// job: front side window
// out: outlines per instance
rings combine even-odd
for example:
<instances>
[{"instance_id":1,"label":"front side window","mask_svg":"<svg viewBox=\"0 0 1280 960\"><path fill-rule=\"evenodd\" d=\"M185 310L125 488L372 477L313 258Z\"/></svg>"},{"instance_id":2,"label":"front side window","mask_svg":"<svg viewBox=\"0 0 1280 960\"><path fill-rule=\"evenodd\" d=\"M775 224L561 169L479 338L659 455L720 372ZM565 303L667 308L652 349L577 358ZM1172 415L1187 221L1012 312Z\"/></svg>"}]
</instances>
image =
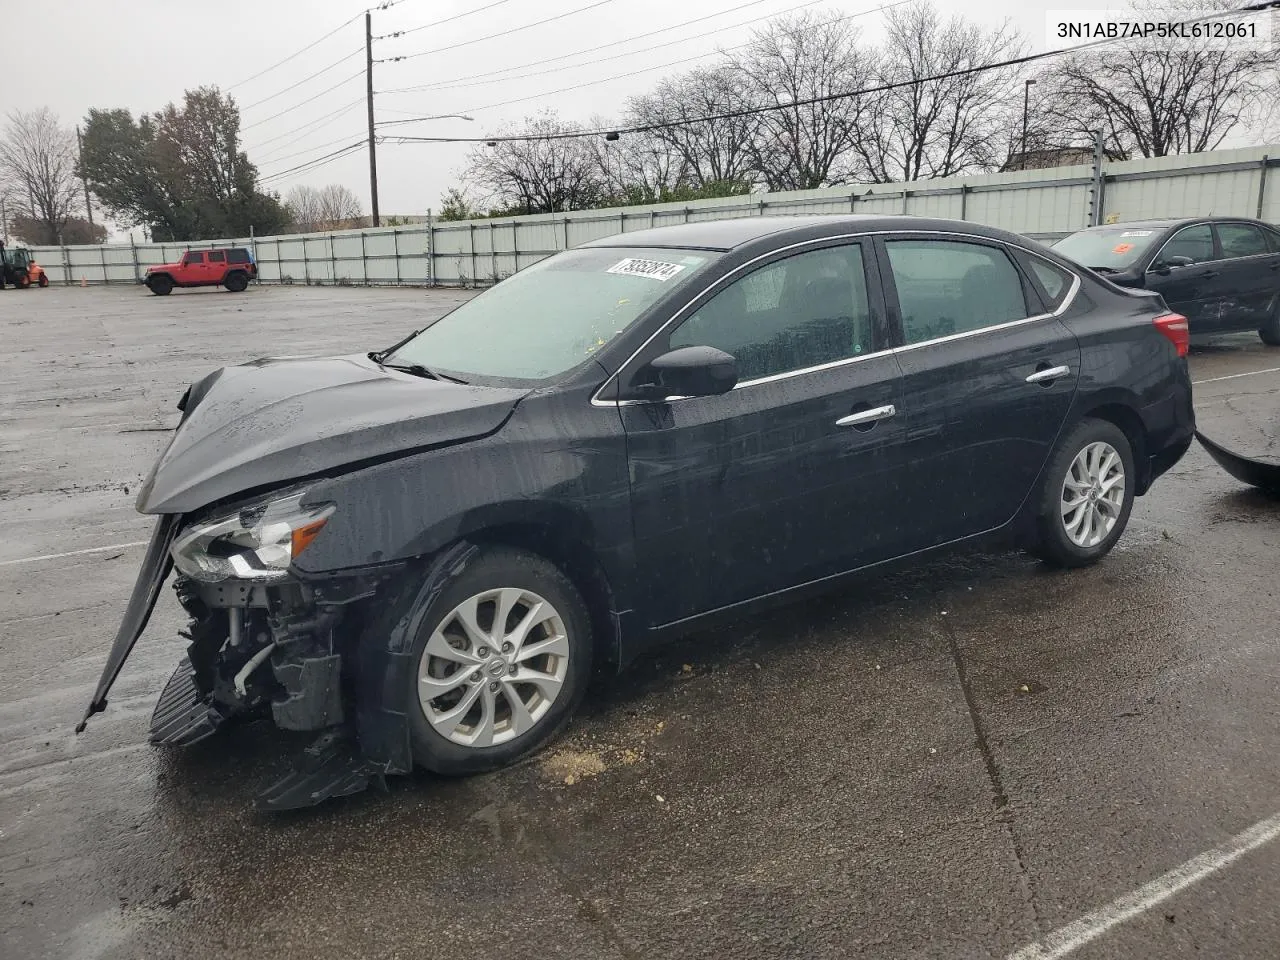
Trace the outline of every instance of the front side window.
<instances>
[{"instance_id":1,"label":"front side window","mask_svg":"<svg viewBox=\"0 0 1280 960\"><path fill-rule=\"evenodd\" d=\"M416 364L466 380L541 380L556 377L581 364L633 324L656 300L686 286L721 255L714 252L684 249L584 247L554 255L516 273L448 313L382 359L389 364Z\"/></svg>"},{"instance_id":2,"label":"front side window","mask_svg":"<svg viewBox=\"0 0 1280 960\"><path fill-rule=\"evenodd\" d=\"M735 356L740 383L856 357L873 351L874 338L861 245L851 244L801 253L763 266L723 288L669 335L669 347L711 346Z\"/></svg>"},{"instance_id":3,"label":"front side window","mask_svg":"<svg viewBox=\"0 0 1280 960\"><path fill-rule=\"evenodd\" d=\"M1215 259L1212 231L1208 224L1200 224L1181 229L1171 237L1157 256L1155 264L1168 264L1174 257L1186 257L1193 263L1205 262Z\"/></svg>"},{"instance_id":4,"label":"front side window","mask_svg":"<svg viewBox=\"0 0 1280 960\"><path fill-rule=\"evenodd\" d=\"M1266 238L1258 228L1249 224L1223 224L1216 225L1223 258L1240 258L1265 254L1269 252Z\"/></svg>"},{"instance_id":5,"label":"front side window","mask_svg":"<svg viewBox=\"0 0 1280 960\"><path fill-rule=\"evenodd\" d=\"M202 263L204 258L204 254L200 252L188 252L183 256L182 264L185 266L197 265Z\"/></svg>"},{"instance_id":6,"label":"front side window","mask_svg":"<svg viewBox=\"0 0 1280 960\"><path fill-rule=\"evenodd\" d=\"M1020 276L1010 258L998 247L962 241L913 239L887 241L886 246L897 292L905 343L909 345L1026 318L1029 314Z\"/></svg>"}]
</instances>

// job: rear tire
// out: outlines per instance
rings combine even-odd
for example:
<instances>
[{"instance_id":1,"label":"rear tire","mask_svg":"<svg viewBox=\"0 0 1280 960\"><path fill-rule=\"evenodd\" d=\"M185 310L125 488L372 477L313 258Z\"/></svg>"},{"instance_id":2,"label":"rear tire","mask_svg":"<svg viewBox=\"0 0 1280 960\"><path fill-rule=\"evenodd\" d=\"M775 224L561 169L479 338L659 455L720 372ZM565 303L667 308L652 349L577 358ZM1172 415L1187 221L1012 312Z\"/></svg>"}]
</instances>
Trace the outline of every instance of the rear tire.
<instances>
[{"instance_id":1,"label":"rear tire","mask_svg":"<svg viewBox=\"0 0 1280 960\"><path fill-rule=\"evenodd\" d=\"M247 274L237 271L230 274L225 278L224 285L227 290L234 293L244 292L248 285L248 279Z\"/></svg>"},{"instance_id":2,"label":"rear tire","mask_svg":"<svg viewBox=\"0 0 1280 960\"><path fill-rule=\"evenodd\" d=\"M1051 566L1073 568L1094 564L1110 551L1125 530L1132 507L1137 476L1131 444L1123 431L1110 421L1085 418L1067 432L1047 463L1036 499L1035 537L1029 551Z\"/></svg>"},{"instance_id":3,"label":"rear tire","mask_svg":"<svg viewBox=\"0 0 1280 960\"><path fill-rule=\"evenodd\" d=\"M49 285L49 280L47 275L43 274L39 278L38 284L40 288L47 288Z\"/></svg>"},{"instance_id":4,"label":"rear tire","mask_svg":"<svg viewBox=\"0 0 1280 960\"><path fill-rule=\"evenodd\" d=\"M1272 305L1271 317L1258 331L1259 336L1263 343L1269 346L1280 346L1280 294L1277 294Z\"/></svg>"},{"instance_id":5,"label":"rear tire","mask_svg":"<svg viewBox=\"0 0 1280 960\"><path fill-rule=\"evenodd\" d=\"M166 296L172 292L174 285L172 279L166 276L151 277L146 284L153 294L160 296Z\"/></svg>"},{"instance_id":6,"label":"rear tire","mask_svg":"<svg viewBox=\"0 0 1280 960\"><path fill-rule=\"evenodd\" d=\"M26 289L30 287L31 283L29 275L24 272L17 276L15 285L19 289Z\"/></svg>"},{"instance_id":7,"label":"rear tire","mask_svg":"<svg viewBox=\"0 0 1280 960\"><path fill-rule=\"evenodd\" d=\"M414 759L420 766L442 775L472 774L506 766L543 748L561 732L584 696L589 682L593 647L590 616L576 587L553 563L533 553L506 547L482 548L424 609L428 597L420 582L406 583L392 605L396 615L381 622L416 632L409 645L410 670L401 705L408 718ZM499 610L506 610L505 621L498 624Z\"/></svg>"}]
</instances>

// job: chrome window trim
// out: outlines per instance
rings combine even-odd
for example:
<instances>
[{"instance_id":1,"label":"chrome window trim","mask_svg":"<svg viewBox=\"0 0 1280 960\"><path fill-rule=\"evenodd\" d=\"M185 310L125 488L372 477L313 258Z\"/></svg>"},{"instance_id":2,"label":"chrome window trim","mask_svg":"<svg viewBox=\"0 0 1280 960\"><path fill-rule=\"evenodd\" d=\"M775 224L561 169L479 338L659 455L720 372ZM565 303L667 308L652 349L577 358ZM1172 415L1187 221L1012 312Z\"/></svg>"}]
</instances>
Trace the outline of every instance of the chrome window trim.
<instances>
[{"instance_id":1,"label":"chrome window trim","mask_svg":"<svg viewBox=\"0 0 1280 960\"><path fill-rule=\"evenodd\" d=\"M863 355L741 382L734 386L734 390L763 383L774 382L841 366L1038 321L1060 316L1068 310L1082 285L1081 277L1074 271L1046 257L1027 246L1002 239L955 231L933 230L889 229L837 235L809 240L774 249L740 265L691 297L672 317L645 340L591 396L590 405L601 407L615 407L701 398L667 397L660 401L647 399L602 400L599 395L623 373L641 352L674 324L682 322L693 303L717 287L734 281L739 273L766 259L785 252L832 241L847 240L854 241L877 236L917 235L928 237L954 237L969 241L1019 249L1066 271L1072 278L1071 287L1059 306L1050 312L917 343L886 349Z\"/></svg>"}]
</instances>

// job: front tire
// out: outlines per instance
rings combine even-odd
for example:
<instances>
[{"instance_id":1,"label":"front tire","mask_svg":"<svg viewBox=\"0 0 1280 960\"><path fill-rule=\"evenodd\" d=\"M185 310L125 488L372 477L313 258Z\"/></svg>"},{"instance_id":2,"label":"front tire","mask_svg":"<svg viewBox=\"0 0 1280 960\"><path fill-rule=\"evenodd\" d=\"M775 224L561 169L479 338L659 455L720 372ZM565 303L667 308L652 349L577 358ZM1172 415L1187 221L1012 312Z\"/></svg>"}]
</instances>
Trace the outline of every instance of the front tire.
<instances>
[{"instance_id":1,"label":"front tire","mask_svg":"<svg viewBox=\"0 0 1280 960\"><path fill-rule=\"evenodd\" d=\"M415 762L443 776L476 773L504 767L544 747L564 728L586 691L590 676L593 645L590 618L577 588L557 567L542 557L510 547L483 548L440 592L424 611L419 609L425 598L418 584L407 586L400 607L417 630L409 650L412 667L404 694Z\"/></svg>"},{"instance_id":2,"label":"front tire","mask_svg":"<svg viewBox=\"0 0 1280 960\"><path fill-rule=\"evenodd\" d=\"M1110 551L1125 530L1132 508L1137 478L1132 447L1122 429L1107 421L1086 417L1066 434L1047 463L1038 494L1034 541L1030 551L1051 566L1074 568L1094 564Z\"/></svg>"},{"instance_id":3,"label":"front tire","mask_svg":"<svg viewBox=\"0 0 1280 960\"><path fill-rule=\"evenodd\" d=\"M151 277L146 284L153 294L160 296L166 296L172 292L174 285L172 279L166 276Z\"/></svg>"},{"instance_id":4,"label":"front tire","mask_svg":"<svg viewBox=\"0 0 1280 960\"><path fill-rule=\"evenodd\" d=\"M47 288L49 285L49 280L47 275L42 274L39 279L38 284L40 288Z\"/></svg>"}]
</instances>

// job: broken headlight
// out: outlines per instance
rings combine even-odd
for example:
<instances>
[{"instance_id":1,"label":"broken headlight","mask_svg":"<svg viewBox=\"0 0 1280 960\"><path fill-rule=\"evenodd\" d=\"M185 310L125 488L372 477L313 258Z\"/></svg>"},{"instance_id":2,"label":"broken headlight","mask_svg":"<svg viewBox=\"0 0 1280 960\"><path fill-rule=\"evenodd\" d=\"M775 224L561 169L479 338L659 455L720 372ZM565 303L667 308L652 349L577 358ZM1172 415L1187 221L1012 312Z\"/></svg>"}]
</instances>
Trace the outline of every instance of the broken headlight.
<instances>
[{"instance_id":1,"label":"broken headlight","mask_svg":"<svg viewBox=\"0 0 1280 960\"><path fill-rule=\"evenodd\" d=\"M189 526L179 534L170 550L175 564L182 574L206 582L217 582L228 579L266 581L284 577L293 559L305 549L318 534L334 511L333 503L301 505L305 491L284 498L251 505L230 516Z\"/></svg>"}]
</instances>

